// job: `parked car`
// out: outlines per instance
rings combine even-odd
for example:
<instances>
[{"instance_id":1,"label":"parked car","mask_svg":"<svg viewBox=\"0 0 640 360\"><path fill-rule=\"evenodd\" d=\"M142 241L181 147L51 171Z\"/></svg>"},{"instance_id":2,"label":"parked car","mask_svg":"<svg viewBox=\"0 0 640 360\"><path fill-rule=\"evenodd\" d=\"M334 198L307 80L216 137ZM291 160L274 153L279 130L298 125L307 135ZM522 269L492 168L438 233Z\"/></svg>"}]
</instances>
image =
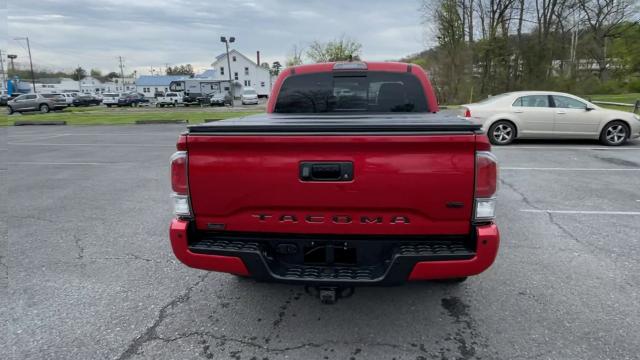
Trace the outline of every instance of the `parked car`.
<instances>
[{"instance_id":1,"label":"parked car","mask_svg":"<svg viewBox=\"0 0 640 360\"><path fill-rule=\"evenodd\" d=\"M57 93L54 95L58 95L64 98L67 104L67 106L69 106L73 105L73 103L74 95L71 93Z\"/></svg>"},{"instance_id":2,"label":"parked car","mask_svg":"<svg viewBox=\"0 0 640 360\"><path fill-rule=\"evenodd\" d=\"M41 96L45 98L50 99L54 102L54 105L52 109L56 110L60 110L65 108L69 106L67 102L66 97L61 94L55 93L51 93L53 94L41 94Z\"/></svg>"},{"instance_id":3,"label":"parked car","mask_svg":"<svg viewBox=\"0 0 640 360\"><path fill-rule=\"evenodd\" d=\"M252 104L258 104L258 95L255 89L249 87L245 87L241 96L241 101L243 105Z\"/></svg>"},{"instance_id":4,"label":"parked car","mask_svg":"<svg viewBox=\"0 0 640 360\"><path fill-rule=\"evenodd\" d=\"M156 98L156 106L162 107L167 106L171 106L175 107L178 105L183 103L183 98L179 93L173 92L168 92L162 96Z\"/></svg>"},{"instance_id":5,"label":"parked car","mask_svg":"<svg viewBox=\"0 0 640 360\"><path fill-rule=\"evenodd\" d=\"M492 143L496 145L507 145L519 138L578 139L599 139L604 145L615 146L622 145L629 139L640 137L640 116L632 113L603 108L577 96L565 93L538 91L520 91L498 95L476 103L463 105L459 116L481 125Z\"/></svg>"},{"instance_id":6,"label":"parked car","mask_svg":"<svg viewBox=\"0 0 640 360\"><path fill-rule=\"evenodd\" d=\"M126 94L122 94L118 99L117 106L121 107L122 106L129 106L133 107L138 106L142 103L148 102L148 100L143 95L136 93L130 93Z\"/></svg>"},{"instance_id":7,"label":"parked car","mask_svg":"<svg viewBox=\"0 0 640 360\"><path fill-rule=\"evenodd\" d=\"M486 136L480 136L481 126L448 114L439 114L435 95L423 69L414 64L374 62L347 62L306 65L283 70L277 79L264 114L191 126L178 138L177 151L171 158L171 181L175 218L171 223L169 234L174 255L186 265L200 269L230 273L263 281L305 285L327 303L335 302L341 292L355 286L392 285L408 281L437 280L458 283L489 268L496 257L499 245L499 231L494 221L497 178L497 163ZM344 97L335 95L338 88L350 88L353 94Z\"/></svg>"},{"instance_id":8,"label":"parked car","mask_svg":"<svg viewBox=\"0 0 640 360\"><path fill-rule=\"evenodd\" d=\"M94 96L89 94L81 94L83 95L79 95L73 99L73 105L77 107L82 106L101 105L102 101Z\"/></svg>"},{"instance_id":9,"label":"parked car","mask_svg":"<svg viewBox=\"0 0 640 360\"><path fill-rule=\"evenodd\" d=\"M115 106L117 106L121 95L120 93L104 93L102 103L108 107Z\"/></svg>"},{"instance_id":10,"label":"parked car","mask_svg":"<svg viewBox=\"0 0 640 360\"><path fill-rule=\"evenodd\" d=\"M63 109L67 107L65 99L56 95L50 94L23 94L7 102L9 115L15 112L38 111L42 113L47 113L52 110L59 109Z\"/></svg>"},{"instance_id":11,"label":"parked car","mask_svg":"<svg viewBox=\"0 0 640 360\"><path fill-rule=\"evenodd\" d=\"M227 92L223 93L215 93L210 99L210 105L215 106L233 105L232 104L233 100L231 95Z\"/></svg>"}]
</instances>

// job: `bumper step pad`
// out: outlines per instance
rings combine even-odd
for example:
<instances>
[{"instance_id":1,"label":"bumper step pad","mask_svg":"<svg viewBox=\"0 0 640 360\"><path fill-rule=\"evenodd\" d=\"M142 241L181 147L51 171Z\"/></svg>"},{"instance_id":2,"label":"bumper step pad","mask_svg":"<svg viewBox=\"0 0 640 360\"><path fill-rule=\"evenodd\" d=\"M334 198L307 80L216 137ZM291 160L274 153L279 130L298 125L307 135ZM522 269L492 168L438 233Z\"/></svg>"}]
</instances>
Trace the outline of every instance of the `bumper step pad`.
<instances>
[{"instance_id":1,"label":"bumper step pad","mask_svg":"<svg viewBox=\"0 0 640 360\"><path fill-rule=\"evenodd\" d=\"M194 253L216 255L232 256L241 258L249 270L251 276L259 280L295 283L330 285L342 286L352 284L375 284L390 285L404 282L416 263L423 261L461 260L472 259L475 255L475 251L467 247L461 241L432 240L404 242L400 241L394 247L387 259L381 259L379 264L372 266L355 266L304 264L289 264L276 261L269 254L269 244L253 241L240 241L235 239L207 237L192 241L189 245L189 250Z\"/></svg>"}]
</instances>

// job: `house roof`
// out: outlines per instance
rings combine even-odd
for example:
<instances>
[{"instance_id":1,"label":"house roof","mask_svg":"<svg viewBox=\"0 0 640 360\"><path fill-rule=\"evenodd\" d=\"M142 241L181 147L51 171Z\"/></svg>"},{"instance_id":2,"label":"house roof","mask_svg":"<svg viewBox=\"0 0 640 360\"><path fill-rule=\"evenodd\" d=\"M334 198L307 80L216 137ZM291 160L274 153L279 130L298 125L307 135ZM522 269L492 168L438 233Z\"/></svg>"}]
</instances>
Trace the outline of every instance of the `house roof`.
<instances>
[{"instance_id":1,"label":"house roof","mask_svg":"<svg viewBox=\"0 0 640 360\"><path fill-rule=\"evenodd\" d=\"M196 75L195 78L199 78L203 79L210 78L214 78L216 73L217 72L213 69L208 69L206 70L200 74Z\"/></svg>"},{"instance_id":2,"label":"house roof","mask_svg":"<svg viewBox=\"0 0 640 360\"><path fill-rule=\"evenodd\" d=\"M183 75L167 75L159 76L145 75L141 75L136 79L135 84L138 86L168 86L172 81L179 80L186 77Z\"/></svg>"},{"instance_id":3,"label":"house roof","mask_svg":"<svg viewBox=\"0 0 640 360\"><path fill-rule=\"evenodd\" d=\"M255 66L259 66L253 60L236 50L234 49L233 49L229 51L230 56L231 55L237 55L241 56L247 60ZM214 63L223 59L226 57L226 52L216 56L216 60Z\"/></svg>"},{"instance_id":4,"label":"house roof","mask_svg":"<svg viewBox=\"0 0 640 360\"><path fill-rule=\"evenodd\" d=\"M59 84L61 83L61 79L59 78L39 78L35 81L41 84Z\"/></svg>"}]
</instances>

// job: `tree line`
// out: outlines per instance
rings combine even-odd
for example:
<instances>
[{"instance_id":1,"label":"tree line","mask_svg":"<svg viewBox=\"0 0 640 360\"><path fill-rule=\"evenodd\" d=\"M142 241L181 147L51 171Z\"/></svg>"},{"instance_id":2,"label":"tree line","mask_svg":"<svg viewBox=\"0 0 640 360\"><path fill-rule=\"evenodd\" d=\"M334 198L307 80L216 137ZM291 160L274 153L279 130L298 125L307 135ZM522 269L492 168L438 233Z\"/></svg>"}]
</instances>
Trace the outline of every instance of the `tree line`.
<instances>
[{"instance_id":1,"label":"tree line","mask_svg":"<svg viewBox=\"0 0 640 360\"><path fill-rule=\"evenodd\" d=\"M404 59L422 65L430 74L441 103L459 103L477 100L493 94L524 89L532 90L539 89L566 91L581 94L608 93L619 91L640 92L640 28L637 0L423 0L420 9L426 33L434 34L436 45L430 49Z\"/></svg>"}]
</instances>

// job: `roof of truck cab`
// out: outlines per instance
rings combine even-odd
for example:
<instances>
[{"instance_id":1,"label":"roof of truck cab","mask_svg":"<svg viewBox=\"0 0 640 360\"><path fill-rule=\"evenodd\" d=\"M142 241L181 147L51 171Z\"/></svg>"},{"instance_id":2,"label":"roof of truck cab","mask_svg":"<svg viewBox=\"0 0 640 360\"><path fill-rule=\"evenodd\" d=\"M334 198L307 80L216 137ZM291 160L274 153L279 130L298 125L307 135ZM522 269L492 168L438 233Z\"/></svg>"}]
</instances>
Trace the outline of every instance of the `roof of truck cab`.
<instances>
[{"instance_id":1,"label":"roof of truck cab","mask_svg":"<svg viewBox=\"0 0 640 360\"><path fill-rule=\"evenodd\" d=\"M233 119L213 121L188 127L190 133L222 133L229 134L238 133L242 134L253 133L314 133L318 134L333 133L337 134L354 132L359 133L408 133L431 132L464 132L480 130L481 125L462 119L451 113L390 113L368 114L338 113L326 114L291 114L265 113Z\"/></svg>"},{"instance_id":2,"label":"roof of truck cab","mask_svg":"<svg viewBox=\"0 0 640 360\"><path fill-rule=\"evenodd\" d=\"M363 63L367 65L366 71L383 71L404 72L408 70L408 66L418 66L413 64L398 62L381 62L359 61L353 61L353 63ZM348 63L346 62L325 62L327 63L308 64L300 65L288 68L292 74L315 73L332 71L336 63Z\"/></svg>"}]
</instances>

